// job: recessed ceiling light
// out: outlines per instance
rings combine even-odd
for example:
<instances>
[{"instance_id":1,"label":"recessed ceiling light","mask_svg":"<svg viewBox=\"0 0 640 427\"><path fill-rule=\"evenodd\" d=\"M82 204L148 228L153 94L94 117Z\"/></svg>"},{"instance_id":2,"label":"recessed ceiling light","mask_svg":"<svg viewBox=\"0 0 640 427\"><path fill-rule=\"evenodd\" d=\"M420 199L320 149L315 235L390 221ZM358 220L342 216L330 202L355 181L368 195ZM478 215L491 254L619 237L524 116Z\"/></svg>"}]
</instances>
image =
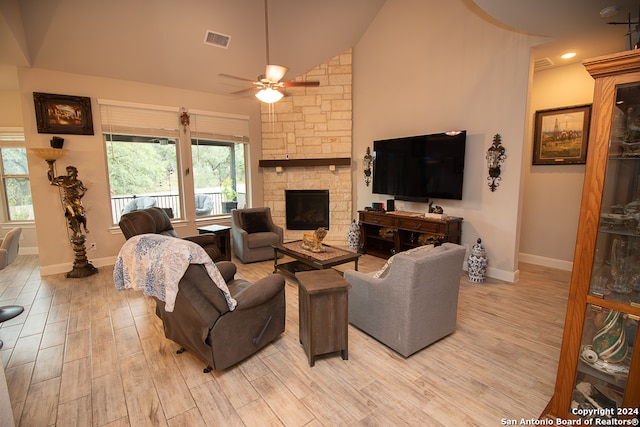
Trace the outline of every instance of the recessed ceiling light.
<instances>
[{"instance_id":1,"label":"recessed ceiling light","mask_svg":"<svg viewBox=\"0 0 640 427\"><path fill-rule=\"evenodd\" d=\"M574 52L569 52L562 55L561 56L562 59L568 59L572 58L576 56L576 53Z\"/></svg>"},{"instance_id":2,"label":"recessed ceiling light","mask_svg":"<svg viewBox=\"0 0 640 427\"><path fill-rule=\"evenodd\" d=\"M618 7L616 6L611 6L603 8L600 12L600 17L602 18L606 18L611 17L617 14L618 12Z\"/></svg>"}]
</instances>

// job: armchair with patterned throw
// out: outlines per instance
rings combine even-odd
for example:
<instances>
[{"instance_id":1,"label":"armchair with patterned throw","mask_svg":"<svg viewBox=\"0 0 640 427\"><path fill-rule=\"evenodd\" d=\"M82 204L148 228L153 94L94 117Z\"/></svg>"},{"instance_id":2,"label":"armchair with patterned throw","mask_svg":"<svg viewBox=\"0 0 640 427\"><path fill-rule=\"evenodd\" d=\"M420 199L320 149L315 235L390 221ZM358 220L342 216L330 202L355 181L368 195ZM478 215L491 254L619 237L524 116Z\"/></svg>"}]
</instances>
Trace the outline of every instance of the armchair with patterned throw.
<instances>
[{"instance_id":1,"label":"armchair with patterned throw","mask_svg":"<svg viewBox=\"0 0 640 427\"><path fill-rule=\"evenodd\" d=\"M237 209L232 211L232 237L234 253L243 263L248 263L266 260L274 258L274 251L271 245L282 243L284 234L282 228L274 224L269 207L260 207L258 208Z\"/></svg>"},{"instance_id":2,"label":"armchair with patterned throw","mask_svg":"<svg viewBox=\"0 0 640 427\"><path fill-rule=\"evenodd\" d=\"M138 289L156 300L156 315L162 320L165 336L182 347L178 352L188 351L208 365L204 372L224 370L249 357L279 337L285 330L285 279L279 274L271 274L253 282L235 277L236 265L228 261L221 261L214 264L200 246L192 242L160 235L145 234L132 237L122 246L114 267L114 281L117 290Z\"/></svg>"},{"instance_id":3,"label":"armchair with patterned throw","mask_svg":"<svg viewBox=\"0 0 640 427\"><path fill-rule=\"evenodd\" d=\"M180 238L172 225L169 217L163 208L153 207L145 209L139 210L128 213L122 216L119 222L119 226L127 240L134 236L142 234L159 234L173 237ZM221 261L224 257L221 252L218 237L214 234L208 233L206 234L196 235L181 237L183 239L194 242L201 246L209 255L214 262Z\"/></svg>"},{"instance_id":4,"label":"armchair with patterned throw","mask_svg":"<svg viewBox=\"0 0 640 427\"><path fill-rule=\"evenodd\" d=\"M456 328L459 286L465 253L465 247L452 243L446 243L436 247L428 245L394 255L381 271L365 274L352 270L345 271L344 277L352 286L349 292L348 318L351 324L402 355L408 357L438 340L454 332Z\"/></svg>"}]
</instances>

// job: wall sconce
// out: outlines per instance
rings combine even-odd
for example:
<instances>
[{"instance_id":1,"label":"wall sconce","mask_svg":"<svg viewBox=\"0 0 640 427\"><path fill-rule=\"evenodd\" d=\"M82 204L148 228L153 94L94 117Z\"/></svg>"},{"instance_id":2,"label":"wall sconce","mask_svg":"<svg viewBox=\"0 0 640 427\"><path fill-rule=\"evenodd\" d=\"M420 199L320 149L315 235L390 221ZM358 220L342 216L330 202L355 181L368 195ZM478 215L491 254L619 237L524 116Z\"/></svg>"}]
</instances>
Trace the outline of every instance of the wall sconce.
<instances>
[{"instance_id":1,"label":"wall sconce","mask_svg":"<svg viewBox=\"0 0 640 427\"><path fill-rule=\"evenodd\" d=\"M368 187L371 182L371 178L372 170L371 172L372 162L373 158L370 151L370 147L366 147L366 153L363 160L363 165L366 187L367 185Z\"/></svg>"},{"instance_id":2,"label":"wall sconce","mask_svg":"<svg viewBox=\"0 0 640 427\"><path fill-rule=\"evenodd\" d=\"M500 167L506 157L505 153L505 149L501 144L501 136L497 133L494 137L492 146L488 149L486 157L489 171L489 177L487 178L490 182L488 184L492 192L495 192L497 187L499 186L498 181L501 181L500 174L501 172Z\"/></svg>"}]
</instances>

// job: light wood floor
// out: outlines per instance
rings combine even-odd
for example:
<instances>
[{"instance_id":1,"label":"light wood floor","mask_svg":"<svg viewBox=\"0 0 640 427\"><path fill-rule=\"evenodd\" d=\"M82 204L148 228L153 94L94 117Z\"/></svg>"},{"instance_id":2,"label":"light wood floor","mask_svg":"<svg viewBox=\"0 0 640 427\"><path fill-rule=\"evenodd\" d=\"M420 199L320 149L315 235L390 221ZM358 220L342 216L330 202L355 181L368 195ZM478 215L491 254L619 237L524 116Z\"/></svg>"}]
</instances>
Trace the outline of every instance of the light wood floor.
<instances>
[{"instance_id":1,"label":"light wood floor","mask_svg":"<svg viewBox=\"0 0 640 427\"><path fill-rule=\"evenodd\" d=\"M285 334L254 356L224 372L203 373L204 364L187 353L175 354L179 346L165 338L151 300L134 291L117 292L113 285L111 268L101 267L98 274L86 279L67 279L62 275L40 277L36 256L20 256L18 260L0 273L0 305L17 304L25 306L25 313L0 325L0 337L4 342L2 355L16 425L27 426L166 426L352 426L356 425L499 426L502 419L538 418L551 397L558 360L570 273L523 263L519 283L511 285L492 280L483 285L470 284L462 271L457 332L407 359L403 358L350 325L349 329L349 360L344 361L337 355L319 358L311 369L298 340L297 286L287 280L287 322ZM253 280L272 272L272 261L239 266L240 276ZM365 255L360 260L360 271L374 271L385 261Z\"/></svg>"}]
</instances>

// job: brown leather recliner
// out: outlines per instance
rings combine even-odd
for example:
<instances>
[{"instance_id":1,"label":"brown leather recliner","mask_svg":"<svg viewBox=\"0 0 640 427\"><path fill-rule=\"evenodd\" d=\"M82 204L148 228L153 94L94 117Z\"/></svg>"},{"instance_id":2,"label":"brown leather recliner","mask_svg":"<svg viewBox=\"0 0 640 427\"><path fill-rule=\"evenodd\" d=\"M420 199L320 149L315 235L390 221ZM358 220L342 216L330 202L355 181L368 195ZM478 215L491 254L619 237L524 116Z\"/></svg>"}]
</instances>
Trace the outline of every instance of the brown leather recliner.
<instances>
[{"instance_id":1,"label":"brown leather recliner","mask_svg":"<svg viewBox=\"0 0 640 427\"><path fill-rule=\"evenodd\" d=\"M119 222L119 226L127 240L135 235L151 233L165 235L180 238L172 226L170 218L162 208L155 207L139 210L128 213L122 216ZM224 259L220 249L218 237L214 234L207 234L187 236L181 238L198 244L206 251L214 262L220 261Z\"/></svg>"},{"instance_id":2,"label":"brown leather recliner","mask_svg":"<svg viewBox=\"0 0 640 427\"><path fill-rule=\"evenodd\" d=\"M217 371L223 370L243 360L256 352L278 337L285 330L285 279L279 274L273 274L252 283L241 279L235 279L236 267L232 262L224 261L215 263L227 283L230 293L237 302L236 310L230 311L222 292L211 280L203 265L199 264L190 264L178 285L179 289L176 298L173 312L165 312L165 303L156 298L156 314L162 319L166 338L172 340L209 365L205 372L213 369Z\"/></svg>"}]
</instances>

